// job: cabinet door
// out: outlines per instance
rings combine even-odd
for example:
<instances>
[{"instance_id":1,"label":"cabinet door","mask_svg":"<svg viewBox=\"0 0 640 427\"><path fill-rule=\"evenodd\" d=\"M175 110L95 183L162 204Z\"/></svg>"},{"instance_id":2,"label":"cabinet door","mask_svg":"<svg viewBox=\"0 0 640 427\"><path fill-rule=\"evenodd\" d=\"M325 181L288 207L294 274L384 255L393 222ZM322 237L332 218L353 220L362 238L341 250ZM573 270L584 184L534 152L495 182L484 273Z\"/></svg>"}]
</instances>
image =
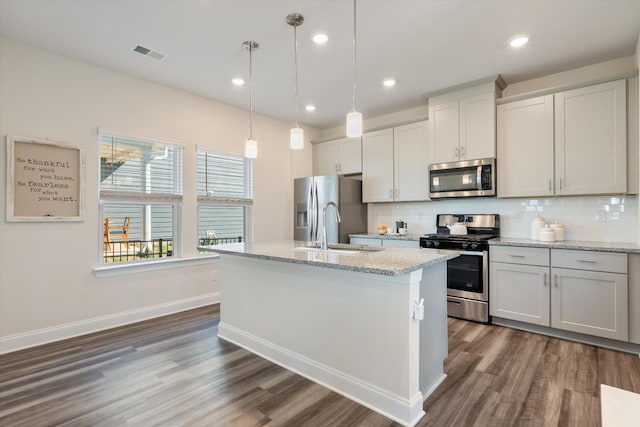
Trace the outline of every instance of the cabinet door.
<instances>
[{"instance_id":1,"label":"cabinet door","mask_svg":"<svg viewBox=\"0 0 640 427\"><path fill-rule=\"evenodd\" d=\"M459 160L459 113L458 100L435 105L429 107L429 125L430 163L439 163L450 162Z\"/></svg>"},{"instance_id":2,"label":"cabinet door","mask_svg":"<svg viewBox=\"0 0 640 427\"><path fill-rule=\"evenodd\" d=\"M402 247L419 248L419 241L415 240L388 239L382 239L382 246L385 247Z\"/></svg>"},{"instance_id":3,"label":"cabinet door","mask_svg":"<svg viewBox=\"0 0 640 427\"><path fill-rule=\"evenodd\" d=\"M393 146L393 129L385 129L380 131L364 134L362 138L363 162L363 173L362 194L363 202L382 202L393 201L393 157L394 153Z\"/></svg>"},{"instance_id":4,"label":"cabinet door","mask_svg":"<svg viewBox=\"0 0 640 427\"><path fill-rule=\"evenodd\" d=\"M498 166L497 183L498 197L526 197L549 196L554 194L553 187L554 178L553 103L553 95L539 97L500 105L497 108L497 162Z\"/></svg>"},{"instance_id":5,"label":"cabinet door","mask_svg":"<svg viewBox=\"0 0 640 427\"><path fill-rule=\"evenodd\" d=\"M552 327L565 330L618 340L628 341L628 288L627 275L623 274L556 268L551 268L553 284L551 295L551 310Z\"/></svg>"},{"instance_id":6,"label":"cabinet door","mask_svg":"<svg viewBox=\"0 0 640 427\"><path fill-rule=\"evenodd\" d=\"M358 237L351 237L350 240L350 244L366 245L377 246L382 246L382 240L378 238Z\"/></svg>"},{"instance_id":7,"label":"cabinet door","mask_svg":"<svg viewBox=\"0 0 640 427\"><path fill-rule=\"evenodd\" d=\"M361 138L343 138L339 140L338 151L338 173L343 174L353 174L362 172L362 145Z\"/></svg>"},{"instance_id":8,"label":"cabinet door","mask_svg":"<svg viewBox=\"0 0 640 427\"><path fill-rule=\"evenodd\" d=\"M395 187L394 191L395 201L410 201L429 200L428 173L428 147L426 121L410 124L394 128L394 181Z\"/></svg>"},{"instance_id":9,"label":"cabinet door","mask_svg":"<svg viewBox=\"0 0 640 427\"><path fill-rule=\"evenodd\" d=\"M561 195L600 194L626 193L626 80L612 82L559 93L555 95L556 187L556 194Z\"/></svg>"},{"instance_id":10,"label":"cabinet door","mask_svg":"<svg viewBox=\"0 0 640 427\"><path fill-rule=\"evenodd\" d=\"M333 140L315 144L313 146L313 165L314 175L328 175L337 173L338 153L338 140Z\"/></svg>"},{"instance_id":11,"label":"cabinet door","mask_svg":"<svg viewBox=\"0 0 640 427\"><path fill-rule=\"evenodd\" d=\"M459 102L460 149L459 147L460 160L467 160L485 158L496 158L496 115L495 96L492 92L481 95L460 99Z\"/></svg>"},{"instance_id":12,"label":"cabinet door","mask_svg":"<svg viewBox=\"0 0 640 427\"><path fill-rule=\"evenodd\" d=\"M489 299L490 315L545 326L550 326L549 287L549 267L490 262L490 282Z\"/></svg>"}]
</instances>

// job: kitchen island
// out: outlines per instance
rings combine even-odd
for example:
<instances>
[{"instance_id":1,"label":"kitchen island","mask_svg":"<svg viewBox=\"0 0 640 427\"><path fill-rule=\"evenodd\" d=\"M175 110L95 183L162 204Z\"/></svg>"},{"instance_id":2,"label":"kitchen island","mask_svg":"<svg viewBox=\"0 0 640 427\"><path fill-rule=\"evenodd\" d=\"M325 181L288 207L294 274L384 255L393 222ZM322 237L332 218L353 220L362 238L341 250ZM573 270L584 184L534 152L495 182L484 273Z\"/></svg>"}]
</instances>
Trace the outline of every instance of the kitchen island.
<instances>
[{"instance_id":1,"label":"kitchen island","mask_svg":"<svg viewBox=\"0 0 640 427\"><path fill-rule=\"evenodd\" d=\"M221 314L218 336L342 394L404 425L413 425L423 416L423 400L444 380L443 361L447 355L446 284L446 261L458 255L450 251L429 251L407 248L379 248L375 251L334 249L326 251L306 247L304 242L285 241L264 243L243 243L200 247L220 254ZM415 319L416 306L424 298L424 321Z\"/></svg>"}]
</instances>

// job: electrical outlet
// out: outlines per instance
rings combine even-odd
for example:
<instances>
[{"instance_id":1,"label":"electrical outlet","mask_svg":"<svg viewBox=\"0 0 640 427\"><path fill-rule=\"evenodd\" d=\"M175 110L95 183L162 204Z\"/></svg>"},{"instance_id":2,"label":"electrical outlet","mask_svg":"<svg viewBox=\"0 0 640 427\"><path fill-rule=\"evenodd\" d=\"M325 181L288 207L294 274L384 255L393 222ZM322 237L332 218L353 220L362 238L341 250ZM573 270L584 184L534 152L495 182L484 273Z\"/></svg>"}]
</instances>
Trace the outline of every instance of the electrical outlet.
<instances>
[{"instance_id":1,"label":"electrical outlet","mask_svg":"<svg viewBox=\"0 0 640 427\"><path fill-rule=\"evenodd\" d=\"M605 223L606 221L606 211L602 210L603 211L598 211L596 212L595 221L597 223Z\"/></svg>"},{"instance_id":2,"label":"electrical outlet","mask_svg":"<svg viewBox=\"0 0 640 427\"><path fill-rule=\"evenodd\" d=\"M419 221L423 221L424 217L424 212L419 212L419 213L418 217Z\"/></svg>"},{"instance_id":3,"label":"electrical outlet","mask_svg":"<svg viewBox=\"0 0 640 427\"><path fill-rule=\"evenodd\" d=\"M514 216L514 222L519 222L520 224L523 220L523 212L521 211L517 211Z\"/></svg>"},{"instance_id":4,"label":"electrical outlet","mask_svg":"<svg viewBox=\"0 0 640 427\"><path fill-rule=\"evenodd\" d=\"M211 272L211 281L215 281L214 282L218 280L218 271L215 271L215 270Z\"/></svg>"}]
</instances>

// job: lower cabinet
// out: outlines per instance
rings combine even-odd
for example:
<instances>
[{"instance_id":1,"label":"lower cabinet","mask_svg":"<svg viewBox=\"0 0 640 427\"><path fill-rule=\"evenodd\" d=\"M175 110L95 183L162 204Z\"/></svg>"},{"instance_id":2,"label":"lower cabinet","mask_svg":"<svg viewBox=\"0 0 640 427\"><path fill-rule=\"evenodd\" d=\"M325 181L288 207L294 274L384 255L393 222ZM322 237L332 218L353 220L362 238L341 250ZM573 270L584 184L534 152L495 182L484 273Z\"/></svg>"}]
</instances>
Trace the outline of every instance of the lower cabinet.
<instances>
[{"instance_id":1,"label":"lower cabinet","mask_svg":"<svg viewBox=\"0 0 640 427\"><path fill-rule=\"evenodd\" d=\"M606 253L594 251L494 246L490 250L490 315L575 332L624 341L629 340L627 253Z\"/></svg>"},{"instance_id":2,"label":"lower cabinet","mask_svg":"<svg viewBox=\"0 0 640 427\"><path fill-rule=\"evenodd\" d=\"M549 273L549 268L540 266L512 264L496 262L490 262L490 315L545 326L550 326L549 287L548 283Z\"/></svg>"},{"instance_id":3,"label":"lower cabinet","mask_svg":"<svg viewBox=\"0 0 640 427\"><path fill-rule=\"evenodd\" d=\"M404 247L419 248L419 241L417 240L394 239L384 238L355 237L354 237L350 237L350 244L360 244L377 246L390 247Z\"/></svg>"},{"instance_id":4,"label":"lower cabinet","mask_svg":"<svg viewBox=\"0 0 640 427\"><path fill-rule=\"evenodd\" d=\"M553 283L551 289L551 326L555 328L607 338L628 341L628 277L625 270L624 274L620 273L586 270L579 270L551 267L551 274ZM552 266L554 261L554 250L552 250ZM615 254L625 258L627 254Z\"/></svg>"}]
</instances>

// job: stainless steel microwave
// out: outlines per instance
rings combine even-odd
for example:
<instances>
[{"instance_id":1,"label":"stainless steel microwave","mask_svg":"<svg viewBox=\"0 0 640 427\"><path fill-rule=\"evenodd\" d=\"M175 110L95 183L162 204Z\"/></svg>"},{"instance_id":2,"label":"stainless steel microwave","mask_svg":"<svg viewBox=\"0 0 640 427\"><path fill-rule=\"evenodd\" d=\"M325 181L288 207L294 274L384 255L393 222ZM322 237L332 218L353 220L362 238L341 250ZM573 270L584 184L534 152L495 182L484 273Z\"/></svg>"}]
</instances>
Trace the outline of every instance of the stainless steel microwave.
<instances>
[{"instance_id":1,"label":"stainless steel microwave","mask_svg":"<svg viewBox=\"0 0 640 427\"><path fill-rule=\"evenodd\" d=\"M496 170L494 157L487 159L482 159L448 163L435 164L429 165L429 179L430 197L433 199L444 198L477 197L496 196Z\"/></svg>"}]
</instances>

